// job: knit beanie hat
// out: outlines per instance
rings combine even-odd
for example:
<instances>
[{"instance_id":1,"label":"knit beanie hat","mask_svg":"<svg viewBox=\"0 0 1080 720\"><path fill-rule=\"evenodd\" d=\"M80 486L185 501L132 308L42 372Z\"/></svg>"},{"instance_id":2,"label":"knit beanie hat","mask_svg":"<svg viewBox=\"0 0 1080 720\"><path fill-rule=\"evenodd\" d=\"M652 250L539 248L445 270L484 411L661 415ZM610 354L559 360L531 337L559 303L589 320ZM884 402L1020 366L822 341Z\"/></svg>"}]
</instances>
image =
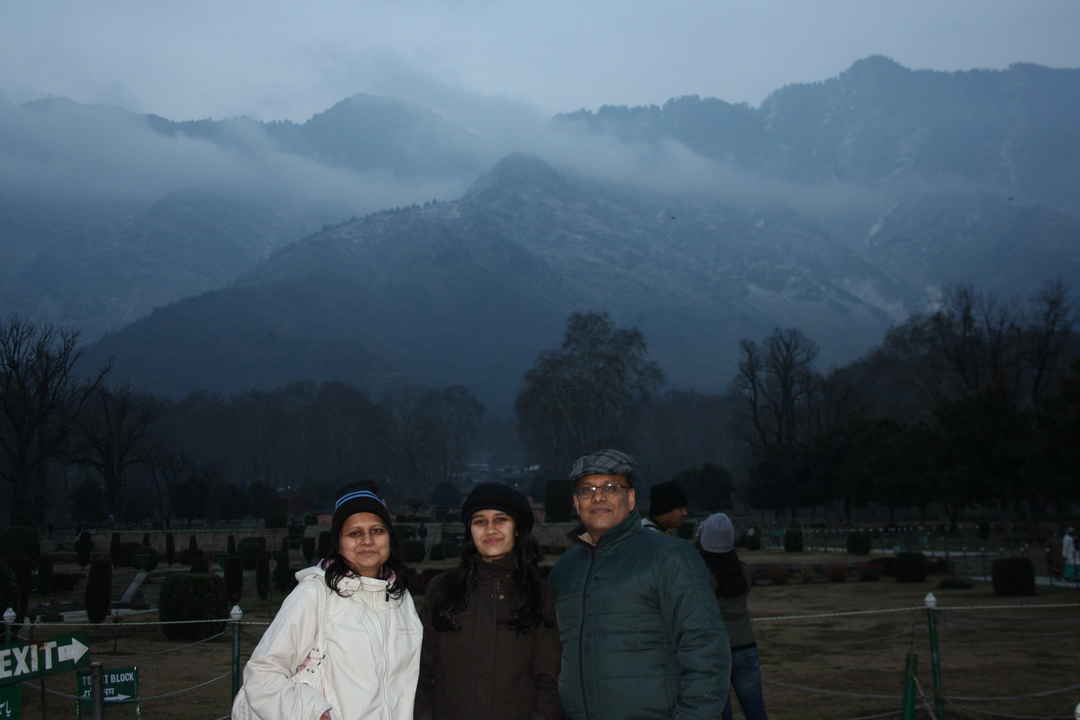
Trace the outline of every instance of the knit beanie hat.
<instances>
[{"instance_id":1,"label":"knit beanie hat","mask_svg":"<svg viewBox=\"0 0 1080 720\"><path fill-rule=\"evenodd\" d=\"M367 512L377 515L386 525L389 530L393 532L393 525L390 514L385 502L376 493L373 485L353 485L339 490L332 519L330 542L333 552L337 549L342 526L347 518L356 513Z\"/></svg>"},{"instance_id":2,"label":"knit beanie hat","mask_svg":"<svg viewBox=\"0 0 1080 720\"><path fill-rule=\"evenodd\" d=\"M479 510L490 509L498 510L506 513L514 519L516 528L519 534L524 535L530 532L534 524L534 518L531 505L526 497L515 489L500 483L482 483L475 486L466 499L462 507L462 521L468 528L473 514Z\"/></svg>"},{"instance_id":3,"label":"knit beanie hat","mask_svg":"<svg viewBox=\"0 0 1080 720\"><path fill-rule=\"evenodd\" d=\"M610 449L604 449L579 457L572 465L569 475L570 484L573 488L581 478L593 475L623 475L633 486L633 476L636 466L634 458L628 454L618 450Z\"/></svg>"},{"instance_id":4,"label":"knit beanie hat","mask_svg":"<svg viewBox=\"0 0 1080 720\"><path fill-rule=\"evenodd\" d=\"M653 485L650 492L650 508L649 513L651 517L657 517L677 508L683 508L688 506L687 497L679 485L674 480Z\"/></svg>"},{"instance_id":5,"label":"knit beanie hat","mask_svg":"<svg viewBox=\"0 0 1080 720\"><path fill-rule=\"evenodd\" d=\"M735 550L735 529L729 517L723 513L714 513L706 518L701 525L699 537L701 548L707 552L716 553L726 553Z\"/></svg>"}]
</instances>

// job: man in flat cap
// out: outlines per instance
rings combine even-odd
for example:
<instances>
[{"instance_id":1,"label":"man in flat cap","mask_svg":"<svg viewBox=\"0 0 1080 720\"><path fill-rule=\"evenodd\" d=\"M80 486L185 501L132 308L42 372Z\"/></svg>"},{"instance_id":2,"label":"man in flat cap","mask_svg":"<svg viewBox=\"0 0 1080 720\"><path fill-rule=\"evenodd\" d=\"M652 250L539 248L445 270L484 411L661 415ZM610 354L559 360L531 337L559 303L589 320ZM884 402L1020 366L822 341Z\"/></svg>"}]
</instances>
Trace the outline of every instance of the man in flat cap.
<instances>
[{"instance_id":1,"label":"man in flat cap","mask_svg":"<svg viewBox=\"0 0 1080 720\"><path fill-rule=\"evenodd\" d=\"M585 455L574 462L570 472L573 502L585 531L562 556L551 573L562 646L562 662L558 688L564 711L571 720L630 720L652 718L699 720L720 718L726 701L730 674L730 652L727 634L703 560L690 543L642 528L634 486L635 459L622 451L608 449Z\"/></svg>"}]
</instances>

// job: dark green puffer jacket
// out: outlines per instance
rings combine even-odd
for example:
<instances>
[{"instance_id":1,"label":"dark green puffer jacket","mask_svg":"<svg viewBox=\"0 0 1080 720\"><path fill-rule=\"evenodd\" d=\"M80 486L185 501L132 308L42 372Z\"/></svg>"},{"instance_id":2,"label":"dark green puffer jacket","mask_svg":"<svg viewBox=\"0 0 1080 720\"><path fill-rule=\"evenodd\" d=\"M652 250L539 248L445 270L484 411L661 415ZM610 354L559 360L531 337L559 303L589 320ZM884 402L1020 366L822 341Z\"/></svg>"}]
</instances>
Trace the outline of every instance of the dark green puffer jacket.
<instances>
[{"instance_id":1,"label":"dark green puffer jacket","mask_svg":"<svg viewBox=\"0 0 1080 720\"><path fill-rule=\"evenodd\" d=\"M574 720L643 720L647 719L714 720L722 715L730 680L730 651L726 629L712 589L708 572L697 550L688 541L642 530L639 514L634 510L627 519L603 535L596 547L580 540L564 554L551 572L562 651L559 693L565 714Z\"/></svg>"}]
</instances>

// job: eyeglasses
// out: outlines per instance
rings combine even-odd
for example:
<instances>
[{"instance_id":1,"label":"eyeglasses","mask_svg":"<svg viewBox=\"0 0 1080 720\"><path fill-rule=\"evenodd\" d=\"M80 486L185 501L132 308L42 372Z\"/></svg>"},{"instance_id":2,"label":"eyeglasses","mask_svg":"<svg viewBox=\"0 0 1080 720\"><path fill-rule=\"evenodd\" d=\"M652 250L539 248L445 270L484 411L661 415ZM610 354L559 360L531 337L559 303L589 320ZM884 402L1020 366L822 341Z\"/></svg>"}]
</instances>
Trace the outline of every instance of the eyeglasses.
<instances>
[{"instance_id":1,"label":"eyeglasses","mask_svg":"<svg viewBox=\"0 0 1080 720\"><path fill-rule=\"evenodd\" d=\"M577 488L574 493L580 500L586 500L603 496L613 496L631 488L630 487L613 482L602 485L595 486L591 485L583 485Z\"/></svg>"}]
</instances>

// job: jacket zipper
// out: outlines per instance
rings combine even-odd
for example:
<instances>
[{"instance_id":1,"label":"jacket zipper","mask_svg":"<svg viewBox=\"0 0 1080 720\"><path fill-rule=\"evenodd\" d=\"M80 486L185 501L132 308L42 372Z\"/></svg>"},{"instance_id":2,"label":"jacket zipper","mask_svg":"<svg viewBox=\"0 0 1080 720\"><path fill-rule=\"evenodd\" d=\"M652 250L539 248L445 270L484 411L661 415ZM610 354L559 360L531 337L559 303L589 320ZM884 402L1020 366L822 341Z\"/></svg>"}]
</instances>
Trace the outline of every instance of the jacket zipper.
<instances>
[{"instance_id":1,"label":"jacket zipper","mask_svg":"<svg viewBox=\"0 0 1080 720\"><path fill-rule=\"evenodd\" d=\"M586 597L590 581L596 552L595 548L589 548L589 562L585 582L582 591L582 614L579 633L579 640L578 644L579 650L579 678L582 694L582 700L586 718L590 717L584 673L584 651L585 627L587 603Z\"/></svg>"}]
</instances>

